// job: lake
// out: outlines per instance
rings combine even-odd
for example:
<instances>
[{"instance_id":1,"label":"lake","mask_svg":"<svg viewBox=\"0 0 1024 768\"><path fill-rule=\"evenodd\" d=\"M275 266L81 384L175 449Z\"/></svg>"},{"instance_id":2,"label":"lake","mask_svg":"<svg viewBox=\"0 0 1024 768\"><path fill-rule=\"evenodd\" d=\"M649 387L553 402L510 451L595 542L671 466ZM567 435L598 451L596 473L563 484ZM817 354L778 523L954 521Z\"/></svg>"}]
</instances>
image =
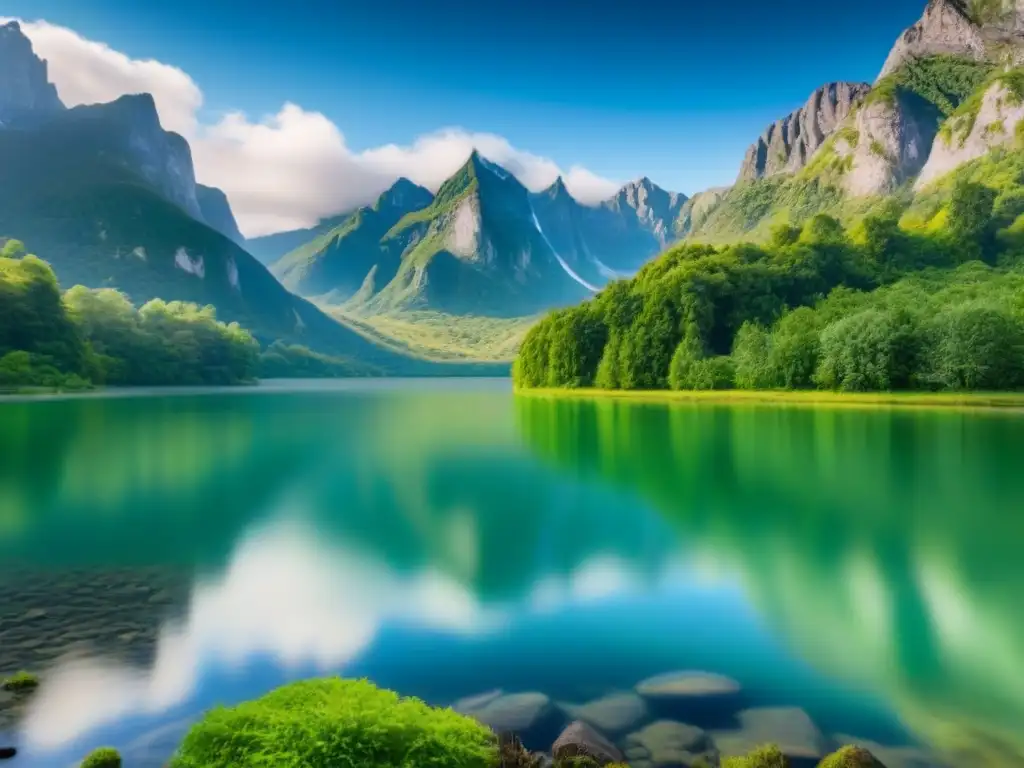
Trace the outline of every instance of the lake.
<instances>
[{"instance_id":1,"label":"lake","mask_svg":"<svg viewBox=\"0 0 1024 768\"><path fill-rule=\"evenodd\" d=\"M239 390L113 393L0 402L0 673L29 668L42 676L43 686L27 701L0 694L0 741L20 748L11 766L68 767L101 744L123 749L127 768L159 768L191 721L208 707L254 697L289 680L331 673L358 676L442 706L494 690L531 696L486 696L459 707L522 718L528 741L539 747L572 715L601 721L616 739L664 718L698 724L724 746L755 742L771 729L797 753L823 750L837 740L872 742L887 765L1024 766L1024 559L1024 474L1020 466L1024 416L1012 412L658 404L514 397L508 381L275 382ZM658 765L648 741L632 739L636 765Z\"/></svg>"}]
</instances>

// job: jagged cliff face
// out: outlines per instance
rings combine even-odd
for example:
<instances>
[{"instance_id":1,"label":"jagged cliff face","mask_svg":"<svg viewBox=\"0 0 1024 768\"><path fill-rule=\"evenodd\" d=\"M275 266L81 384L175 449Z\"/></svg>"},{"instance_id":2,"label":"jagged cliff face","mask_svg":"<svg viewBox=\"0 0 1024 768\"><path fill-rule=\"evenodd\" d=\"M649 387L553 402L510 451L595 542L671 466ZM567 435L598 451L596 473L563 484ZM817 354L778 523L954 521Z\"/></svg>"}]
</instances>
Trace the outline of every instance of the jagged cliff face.
<instances>
[{"instance_id":1,"label":"jagged cliff face","mask_svg":"<svg viewBox=\"0 0 1024 768\"><path fill-rule=\"evenodd\" d=\"M739 181L748 181L781 173L793 173L803 168L811 157L837 129L871 88L867 83L835 82L822 86L813 93L804 106L772 124L747 151L739 175Z\"/></svg>"},{"instance_id":2,"label":"jagged cliff face","mask_svg":"<svg viewBox=\"0 0 1024 768\"><path fill-rule=\"evenodd\" d=\"M885 62L878 79L895 71L908 60L917 57L942 54L958 55L979 60L986 57L986 40L979 26L972 21L967 3L962 0L931 0L920 20L904 32L896 42Z\"/></svg>"},{"instance_id":3,"label":"jagged cliff face","mask_svg":"<svg viewBox=\"0 0 1024 768\"><path fill-rule=\"evenodd\" d=\"M55 86L49 82L47 63L34 54L31 43L22 31L18 23L12 21L0 27L0 125L22 117L46 115L62 111L64 107L58 96Z\"/></svg>"},{"instance_id":4,"label":"jagged cliff face","mask_svg":"<svg viewBox=\"0 0 1024 768\"><path fill-rule=\"evenodd\" d=\"M662 247L672 240L673 233L673 223L676 219L682 206L688 198L683 194L669 192L660 188L649 179L645 177L627 184L604 206L616 212L623 213L632 211L640 224L655 235Z\"/></svg>"},{"instance_id":5,"label":"jagged cliff face","mask_svg":"<svg viewBox=\"0 0 1024 768\"><path fill-rule=\"evenodd\" d=\"M996 147L1010 144L1015 140L1017 126L1024 117L1024 102L1014 96L1005 84L997 82L989 86L985 92L976 116L962 116L951 118L935 140L931 153L915 184L915 189L920 189L962 165L983 156Z\"/></svg>"},{"instance_id":6,"label":"jagged cliff face","mask_svg":"<svg viewBox=\"0 0 1024 768\"><path fill-rule=\"evenodd\" d=\"M852 167L845 180L847 191L854 196L887 194L920 172L926 161L937 131L937 124L933 116L925 114L913 100L899 93L891 101L879 100L860 109L854 118L858 139L856 146L848 149L853 154Z\"/></svg>"},{"instance_id":7,"label":"jagged cliff face","mask_svg":"<svg viewBox=\"0 0 1024 768\"><path fill-rule=\"evenodd\" d=\"M217 188L196 184L196 196L203 219L209 225L239 245L245 246L245 239L239 229L227 198L224 192Z\"/></svg>"}]
</instances>

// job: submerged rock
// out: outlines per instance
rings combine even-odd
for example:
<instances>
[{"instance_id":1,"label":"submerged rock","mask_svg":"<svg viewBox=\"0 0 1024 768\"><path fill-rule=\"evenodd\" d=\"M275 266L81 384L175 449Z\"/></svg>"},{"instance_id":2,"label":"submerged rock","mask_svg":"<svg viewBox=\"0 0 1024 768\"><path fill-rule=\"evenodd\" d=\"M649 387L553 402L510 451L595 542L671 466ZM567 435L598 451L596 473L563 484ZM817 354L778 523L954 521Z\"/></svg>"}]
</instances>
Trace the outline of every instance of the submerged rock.
<instances>
[{"instance_id":1,"label":"submerged rock","mask_svg":"<svg viewBox=\"0 0 1024 768\"><path fill-rule=\"evenodd\" d=\"M625 758L621 751L606 738L585 722L575 721L568 726L555 741L552 747L552 753L556 762L575 757L587 757L592 759L600 765L622 762Z\"/></svg>"},{"instance_id":2,"label":"submerged rock","mask_svg":"<svg viewBox=\"0 0 1024 768\"><path fill-rule=\"evenodd\" d=\"M660 720L647 726L643 729L626 737L624 744L631 763L642 763L653 768L665 768L698 764L701 759L710 764L717 764L717 753L707 733L698 727L674 721Z\"/></svg>"},{"instance_id":3,"label":"submerged rock","mask_svg":"<svg viewBox=\"0 0 1024 768\"><path fill-rule=\"evenodd\" d=\"M500 689L493 689L493 690L459 699L452 704L451 708L456 711L465 714L483 707L502 696L504 692Z\"/></svg>"},{"instance_id":4,"label":"submerged rock","mask_svg":"<svg viewBox=\"0 0 1024 768\"><path fill-rule=\"evenodd\" d=\"M758 708L741 711L738 716L740 726L739 730L714 732L712 736L716 745L724 756L742 756L765 744L776 744L788 758L820 759L826 752L826 740L806 712L798 708Z\"/></svg>"},{"instance_id":5,"label":"submerged rock","mask_svg":"<svg viewBox=\"0 0 1024 768\"><path fill-rule=\"evenodd\" d=\"M472 717L498 731L511 731L519 733L525 733L550 719L555 711L550 699L544 694L536 692L498 695L481 706L471 707L461 712Z\"/></svg>"},{"instance_id":6,"label":"submerged rock","mask_svg":"<svg viewBox=\"0 0 1024 768\"><path fill-rule=\"evenodd\" d=\"M735 694L741 690L740 683L730 678L712 673L697 671L677 671L654 676L643 681L636 686L637 693L645 697L655 699L678 698L691 698Z\"/></svg>"},{"instance_id":7,"label":"submerged rock","mask_svg":"<svg viewBox=\"0 0 1024 768\"><path fill-rule=\"evenodd\" d=\"M581 705L564 703L559 705L573 720L581 720L593 726L600 731L613 736L629 731L648 717L648 708L644 699L634 693L616 693Z\"/></svg>"}]
</instances>

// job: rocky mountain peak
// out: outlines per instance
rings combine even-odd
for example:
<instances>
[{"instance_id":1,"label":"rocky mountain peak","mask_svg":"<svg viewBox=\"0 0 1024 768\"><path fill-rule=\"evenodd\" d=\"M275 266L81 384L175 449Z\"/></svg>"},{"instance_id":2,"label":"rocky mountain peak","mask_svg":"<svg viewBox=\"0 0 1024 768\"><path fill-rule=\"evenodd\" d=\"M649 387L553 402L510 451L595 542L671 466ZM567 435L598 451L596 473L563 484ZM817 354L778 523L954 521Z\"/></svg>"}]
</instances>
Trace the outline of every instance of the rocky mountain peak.
<instances>
[{"instance_id":1,"label":"rocky mountain peak","mask_svg":"<svg viewBox=\"0 0 1024 768\"><path fill-rule=\"evenodd\" d=\"M47 62L35 55L31 42L15 20L0 26L0 124L19 117L44 115L62 111L64 107L53 84L49 82Z\"/></svg>"},{"instance_id":2,"label":"rocky mountain peak","mask_svg":"<svg viewBox=\"0 0 1024 768\"><path fill-rule=\"evenodd\" d=\"M756 142L748 148L739 173L738 181L748 181L781 173L792 173L800 170L861 101L870 89L867 83L833 82L822 86L813 92L803 106L769 126Z\"/></svg>"},{"instance_id":3,"label":"rocky mountain peak","mask_svg":"<svg viewBox=\"0 0 1024 768\"><path fill-rule=\"evenodd\" d=\"M395 183L378 198L376 209L387 207L414 210L428 206L433 198L430 191L401 176Z\"/></svg>"},{"instance_id":4,"label":"rocky mountain peak","mask_svg":"<svg viewBox=\"0 0 1024 768\"><path fill-rule=\"evenodd\" d=\"M930 0L920 20L902 33L891 50L879 75L879 80L895 71L907 60L918 57L943 54L963 56L979 60L986 57L986 35L982 27L987 23L991 24L993 32L1004 23L1006 14L1018 15L1019 11L1004 3L986 10L985 15L979 18L972 17L971 9L964 0Z\"/></svg>"}]
</instances>

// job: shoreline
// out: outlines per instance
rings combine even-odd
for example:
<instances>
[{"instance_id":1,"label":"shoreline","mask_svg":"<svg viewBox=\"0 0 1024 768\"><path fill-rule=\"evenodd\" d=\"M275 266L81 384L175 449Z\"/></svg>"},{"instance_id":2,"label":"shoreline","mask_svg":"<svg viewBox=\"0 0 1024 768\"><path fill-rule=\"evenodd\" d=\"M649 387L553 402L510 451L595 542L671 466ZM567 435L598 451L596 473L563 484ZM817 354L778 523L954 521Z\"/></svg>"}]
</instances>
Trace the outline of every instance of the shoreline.
<instances>
[{"instance_id":1,"label":"shoreline","mask_svg":"<svg viewBox=\"0 0 1024 768\"><path fill-rule=\"evenodd\" d=\"M590 388L515 388L515 396L556 399L624 400L659 404L780 405L807 407L820 406L858 408L919 408L995 410L1024 411L1024 392L947 393L943 392L906 392L850 393L810 390L701 390L697 391L655 390L614 390Z\"/></svg>"}]
</instances>

